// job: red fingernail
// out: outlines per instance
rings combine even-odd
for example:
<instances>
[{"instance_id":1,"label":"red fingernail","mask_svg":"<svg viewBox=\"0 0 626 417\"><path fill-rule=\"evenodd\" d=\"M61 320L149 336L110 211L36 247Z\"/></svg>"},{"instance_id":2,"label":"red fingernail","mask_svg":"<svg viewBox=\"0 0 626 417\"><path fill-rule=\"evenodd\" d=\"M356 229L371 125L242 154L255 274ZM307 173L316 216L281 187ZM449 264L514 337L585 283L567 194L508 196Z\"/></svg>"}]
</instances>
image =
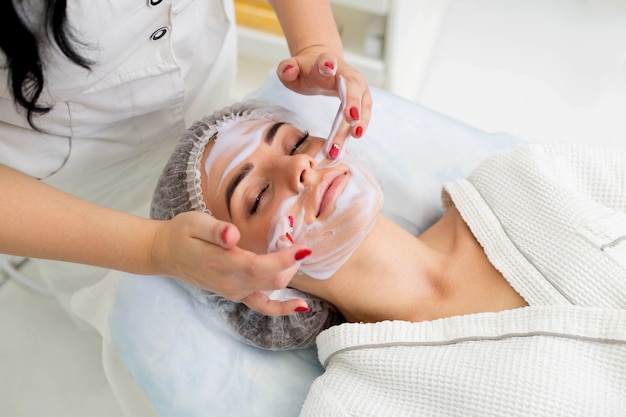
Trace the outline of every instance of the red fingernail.
<instances>
[{"instance_id":1,"label":"red fingernail","mask_svg":"<svg viewBox=\"0 0 626 417\"><path fill-rule=\"evenodd\" d=\"M338 155L340 150L340 146L334 143L329 151L328 155L330 159L335 159Z\"/></svg>"},{"instance_id":2,"label":"red fingernail","mask_svg":"<svg viewBox=\"0 0 626 417\"><path fill-rule=\"evenodd\" d=\"M357 126L356 130L355 131L355 135L358 139L359 138L361 137L363 132L363 128L361 126Z\"/></svg>"},{"instance_id":3,"label":"red fingernail","mask_svg":"<svg viewBox=\"0 0 626 417\"><path fill-rule=\"evenodd\" d=\"M294 220L293 216L289 215L288 218L289 224L292 229L294 226Z\"/></svg>"},{"instance_id":4,"label":"red fingernail","mask_svg":"<svg viewBox=\"0 0 626 417\"><path fill-rule=\"evenodd\" d=\"M288 65L284 67L282 71L282 73L284 73L290 69L294 67L292 65Z\"/></svg>"},{"instance_id":5,"label":"red fingernail","mask_svg":"<svg viewBox=\"0 0 626 417\"><path fill-rule=\"evenodd\" d=\"M309 249L302 249L295 253L295 260L298 261L299 261L310 255L313 252Z\"/></svg>"},{"instance_id":6,"label":"red fingernail","mask_svg":"<svg viewBox=\"0 0 626 417\"><path fill-rule=\"evenodd\" d=\"M290 233L287 232L285 235L288 240L293 244L294 242L293 238Z\"/></svg>"},{"instance_id":7,"label":"red fingernail","mask_svg":"<svg viewBox=\"0 0 626 417\"><path fill-rule=\"evenodd\" d=\"M225 227L221 234L221 238L224 244L228 243L227 242L227 239L228 227Z\"/></svg>"},{"instance_id":8,"label":"red fingernail","mask_svg":"<svg viewBox=\"0 0 626 417\"><path fill-rule=\"evenodd\" d=\"M355 120L359 120L359 112L357 108L353 107L351 107L349 112L350 116Z\"/></svg>"},{"instance_id":9,"label":"red fingernail","mask_svg":"<svg viewBox=\"0 0 626 417\"><path fill-rule=\"evenodd\" d=\"M307 312L311 310L307 307L297 307L295 310L295 312Z\"/></svg>"},{"instance_id":10,"label":"red fingernail","mask_svg":"<svg viewBox=\"0 0 626 417\"><path fill-rule=\"evenodd\" d=\"M330 62L326 62L324 65L328 68L332 70L334 70L335 66L334 67L334 63Z\"/></svg>"}]
</instances>

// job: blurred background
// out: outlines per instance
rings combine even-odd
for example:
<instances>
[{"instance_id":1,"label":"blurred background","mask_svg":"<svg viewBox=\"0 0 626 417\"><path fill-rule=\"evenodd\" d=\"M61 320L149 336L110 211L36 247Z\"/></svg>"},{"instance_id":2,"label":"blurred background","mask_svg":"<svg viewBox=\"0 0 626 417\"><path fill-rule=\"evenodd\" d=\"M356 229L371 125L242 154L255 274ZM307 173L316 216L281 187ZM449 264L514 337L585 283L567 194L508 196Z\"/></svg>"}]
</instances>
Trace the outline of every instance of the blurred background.
<instances>
[{"instance_id":1,"label":"blurred background","mask_svg":"<svg viewBox=\"0 0 626 417\"><path fill-rule=\"evenodd\" d=\"M365 75L371 84L385 89L479 128L490 131L505 131L528 139L580 141L596 136L598 143L610 144L626 138L626 0L333 0L336 19L344 41L347 59ZM241 20L240 48L241 52L240 78L246 81L236 93L242 95L263 78L263 68L271 69L287 50L280 38L252 29L243 12ZM277 28L268 22L269 32ZM258 0L250 0L242 3L258 3Z\"/></svg>"},{"instance_id":2,"label":"blurred background","mask_svg":"<svg viewBox=\"0 0 626 417\"><path fill-rule=\"evenodd\" d=\"M372 86L385 89L483 130L507 132L529 140L595 141L610 147L626 142L626 0L332 0L338 26L344 40L346 59L367 77ZM25 288L0 273L0 416L14 417L55 416L122 416L102 371L99 337L70 319L52 299ZM287 49L277 22L264 0L240 0L236 2L240 48L238 77L232 100L238 100L260 85L281 58L287 57ZM28 262L21 269L28 274Z\"/></svg>"}]
</instances>

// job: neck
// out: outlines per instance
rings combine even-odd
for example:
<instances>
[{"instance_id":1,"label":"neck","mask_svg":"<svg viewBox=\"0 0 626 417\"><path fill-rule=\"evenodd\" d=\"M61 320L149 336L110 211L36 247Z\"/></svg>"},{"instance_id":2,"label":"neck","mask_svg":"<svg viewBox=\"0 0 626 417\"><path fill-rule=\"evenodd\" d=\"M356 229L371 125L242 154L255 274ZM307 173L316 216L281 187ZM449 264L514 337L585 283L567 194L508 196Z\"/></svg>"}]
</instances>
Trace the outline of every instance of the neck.
<instances>
[{"instance_id":1,"label":"neck","mask_svg":"<svg viewBox=\"0 0 626 417\"><path fill-rule=\"evenodd\" d=\"M297 275L290 284L296 288L323 298L334 304L349 321L359 321L370 322L391 319L414 320L418 316L428 320L432 312L437 310L437 302L442 296L444 275L449 269L446 265L448 258L445 250L451 246L449 233L424 234L424 239L415 237L383 216L379 215L372 230L348 261L332 276L326 280L316 280L304 275Z\"/></svg>"},{"instance_id":2,"label":"neck","mask_svg":"<svg viewBox=\"0 0 626 417\"><path fill-rule=\"evenodd\" d=\"M333 276L326 280L316 280L304 275L296 275L291 283L293 287L318 296L334 304L349 322L373 322L387 320L403 320L415 322L459 315L523 307L527 304L502 275L490 262L481 246L475 238L454 205L432 226L417 238L381 215L377 219L372 231L349 259Z\"/></svg>"}]
</instances>

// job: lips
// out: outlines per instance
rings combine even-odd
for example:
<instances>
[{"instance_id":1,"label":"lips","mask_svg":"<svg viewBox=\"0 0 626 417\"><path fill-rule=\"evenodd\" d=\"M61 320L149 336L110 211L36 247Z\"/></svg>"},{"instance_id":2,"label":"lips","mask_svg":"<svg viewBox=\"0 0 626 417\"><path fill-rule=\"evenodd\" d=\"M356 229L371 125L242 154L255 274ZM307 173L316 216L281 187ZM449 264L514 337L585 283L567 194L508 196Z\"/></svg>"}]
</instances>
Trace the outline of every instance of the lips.
<instances>
[{"instance_id":1,"label":"lips","mask_svg":"<svg viewBox=\"0 0 626 417\"><path fill-rule=\"evenodd\" d=\"M348 177L341 171L334 171L325 175L322 180L317 189L316 195L317 217L325 213L332 208L334 202L340 194L344 187Z\"/></svg>"}]
</instances>

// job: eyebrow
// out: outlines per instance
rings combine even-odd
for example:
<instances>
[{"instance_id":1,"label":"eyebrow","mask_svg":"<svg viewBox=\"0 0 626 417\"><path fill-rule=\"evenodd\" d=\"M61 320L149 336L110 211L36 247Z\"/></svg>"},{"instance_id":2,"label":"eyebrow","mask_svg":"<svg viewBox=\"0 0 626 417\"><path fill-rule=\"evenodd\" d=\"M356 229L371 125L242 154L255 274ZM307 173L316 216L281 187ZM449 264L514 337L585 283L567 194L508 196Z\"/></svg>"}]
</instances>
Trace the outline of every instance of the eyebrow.
<instances>
[{"instance_id":1,"label":"eyebrow","mask_svg":"<svg viewBox=\"0 0 626 417\"><path fill-rule=\"evenodd\" d=\"M231 203L232 197L236 188L247 175L251 172L254 167L252 163L248 162L240 169L238 173L229 183L226 190L225 196L227 208L230 217L232 218L231 211Z\"/></svg>"},{"instance_id":2,"label":"eyebrow","mask_svg":"<svg viewBox=\"0 0 626 417\"><path fill-rule=\"evenodd\" d=\"M283 124L286 124L283 122L278 122L274 124L268 130L266 135L265 140L268 145L271 145L278 130Z\"/></svg>"},{"instance_id":3,"label":"eyebrow","mask_svg":"<svg viewBox=\"0 0 626 417\"><path fill-rule=\"evenodd\" d=\"M237 187L243 180L252 170L254 167L253 163L248 162L241 168L237 174L229 183L226 190L225 195L226 203L229 216L232 218L231 209L231 205L232 197ZM279 128L286 123L282 122L277 122L272 125L267 131L264 140L268 145L271 145Z\"/></svg>"}]
</instances>

